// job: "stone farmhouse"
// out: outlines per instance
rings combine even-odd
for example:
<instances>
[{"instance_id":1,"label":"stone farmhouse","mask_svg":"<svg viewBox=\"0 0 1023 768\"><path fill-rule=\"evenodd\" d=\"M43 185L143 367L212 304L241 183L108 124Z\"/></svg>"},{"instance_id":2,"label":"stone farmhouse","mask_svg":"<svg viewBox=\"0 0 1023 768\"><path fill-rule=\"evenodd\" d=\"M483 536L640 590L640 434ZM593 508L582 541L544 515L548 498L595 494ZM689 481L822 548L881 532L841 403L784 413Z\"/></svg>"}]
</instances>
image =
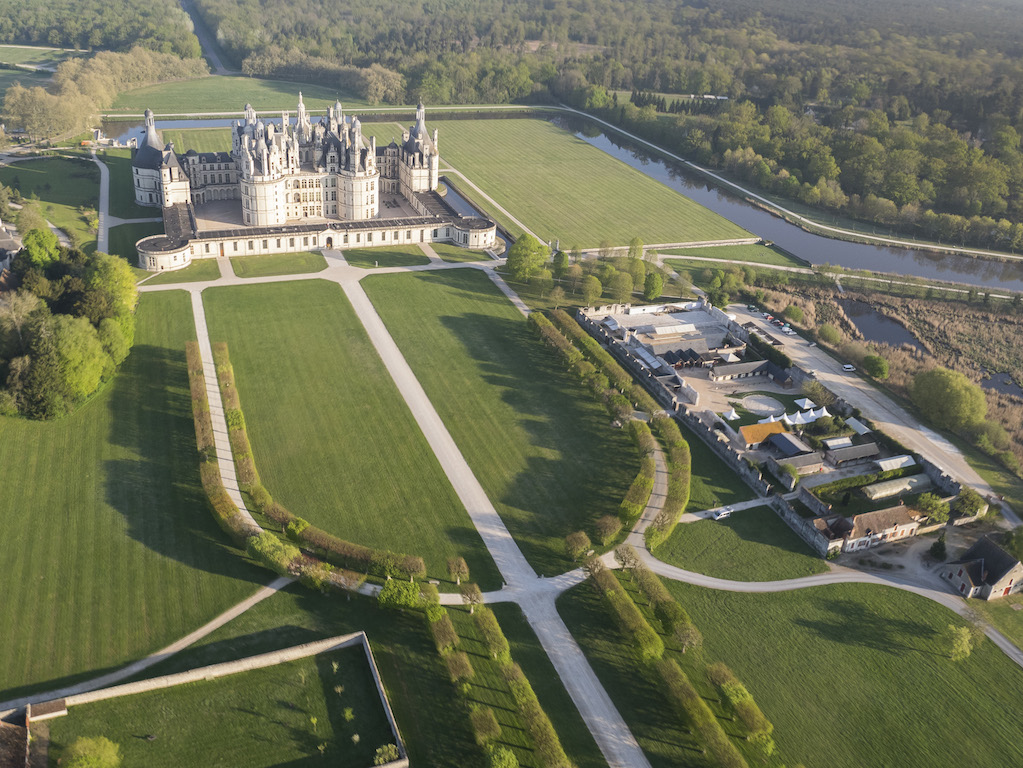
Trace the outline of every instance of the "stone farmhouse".
<instances>
[{"instance_id":1,"label":"stone farmhouse","mask_svg":"<svg viewBox=\"0 0 1023 768\"><path fill-rule=\"evenodd\" d=\"M281 113L280 124L260 118L250 104L232 128L232 151L176 154L173 145L161 142L151 109L145 112L145 135L132 160L135 201L140 205L163 209L165 232L138 241L139 267L155 271L183 268L195 258L291 252L323 248L369 247L442 241L482 250L497 245L496 225L487 218L460 215L439 195L439 131L427 131L424 105L418 104L415 124L404 131L400 140L378 148L375 137L364 138L359 118L346 117L339 101L328 109L326 118L313 122L300 96L295 122L287 111Z\"/></svg>"},{"instance_id":2,"label":"stone farmhouse","mask_svg":"<svg viewBox=\"0 0 1023 768\"><path fill-rule=\"evenodd\" d=\"M958 560L948 564L948 568L942 572L942 577L948 579L961 595L987 600L996 599L1020 592L1023 584L1023 564L988 537L984 536L980 539L961 556Z\"/></svg>"}]
</instances>

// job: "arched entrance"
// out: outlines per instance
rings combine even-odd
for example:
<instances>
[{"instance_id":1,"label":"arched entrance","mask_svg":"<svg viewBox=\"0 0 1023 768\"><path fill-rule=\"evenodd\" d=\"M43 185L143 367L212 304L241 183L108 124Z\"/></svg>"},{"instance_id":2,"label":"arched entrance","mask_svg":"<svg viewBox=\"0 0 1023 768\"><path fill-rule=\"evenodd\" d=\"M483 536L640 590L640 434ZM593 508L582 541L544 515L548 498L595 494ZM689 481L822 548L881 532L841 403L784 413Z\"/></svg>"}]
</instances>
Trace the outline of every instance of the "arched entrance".
<instances>
[{"instance_id":1,"label":"arched entrance","mask_svg":"<svg viewBox=\"0 0 1023 768\"><path fill-rule=\"evenodd\" d=\"M328 249L332 249L333 247L333 238L331 237L327 237L326 240L326 248Z\"/></svg>"}]
</instances>

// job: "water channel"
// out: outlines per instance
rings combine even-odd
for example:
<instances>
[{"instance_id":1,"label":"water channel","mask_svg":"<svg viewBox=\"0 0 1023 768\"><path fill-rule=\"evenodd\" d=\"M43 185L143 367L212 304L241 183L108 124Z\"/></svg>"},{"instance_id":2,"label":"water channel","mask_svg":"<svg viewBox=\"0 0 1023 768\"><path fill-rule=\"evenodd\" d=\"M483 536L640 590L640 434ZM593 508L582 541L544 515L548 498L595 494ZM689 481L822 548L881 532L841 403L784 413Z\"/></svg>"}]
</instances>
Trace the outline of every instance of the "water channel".
<instances>
[{"instance_id":1,"label":"water channel","mask_svg":"<svg viewBox=\"0 0 1023 768\"><path fill-rule=\"evenodd\" d=\"M559 116L553 122L588 143L762 238L772 241L795 256L812 264L829 264L869 271L947 281L987 288L1023 291L1023 263L1005 263L948 254L942 255L922 250L883 247L835 240L810 233L751 204L738 196L724 192L713 182L677 163L667 161L614 134L607 133L582 118ZM160 130L172 129L228 127L234 123L232 118L157 120ZM141 136L142 122L104 121L104 134L122 141Z\"/></svg>"}]
</instances>

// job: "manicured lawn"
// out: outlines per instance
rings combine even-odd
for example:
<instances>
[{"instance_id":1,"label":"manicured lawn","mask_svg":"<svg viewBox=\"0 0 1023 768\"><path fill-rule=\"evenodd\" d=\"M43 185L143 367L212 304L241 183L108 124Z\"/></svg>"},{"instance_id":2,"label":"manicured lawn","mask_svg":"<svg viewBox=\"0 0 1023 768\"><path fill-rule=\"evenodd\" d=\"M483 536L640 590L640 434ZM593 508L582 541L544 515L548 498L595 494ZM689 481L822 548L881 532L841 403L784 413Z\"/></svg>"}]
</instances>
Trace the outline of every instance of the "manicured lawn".
<instances>
[{"instance_id":1,"label":"manicured lawn","mask_svg":"<svg viewBox=\"0 0 1023 768\"><path fill-rule=\"evenodd\" d=\"M797 400L805 399L805 395L800 393L794 394L788 394L776 392L755 390L739 392L728 395L728 401L738 404L745 398L751 396L762 396L769 397L778 402L785 410L785 412L791 414L800 410L796 403ZM766 417L760 416L757 419Z\"/></svg>"},{"instance_id":2,"label":"manicured lawn","mask_svg":"<svg viewBox=\"0 0 1023 768\"><path fill-rule=\"evenodd\" d=\"M686 512L695 512L752 499L756 494L737 476L728 467L713 451L685 426L680 423L679 427L690 447L692 463L692 473L689 503L686 508Z\"/></svg>"},{"instance_id":3,"label":"manicured lawn","mask_svg":"<svg viewBox=\"0 0 1023 768\"><path fill-rule=\"evenodd\" d=\"M394 741L362 646L356 646L263 669L75 707L51 724L51 756L80 736L104 735L120 746L125 765L145 765L153 768L200 765L248 768L276 766L311 757L313 765L328 762L356 768L372 765L375 748ZM347 723L343 710L350 706L354 719ZM335 686L344 686L340 695L335 692Z\"/></svg>"},{"instance_id":4,"label":"manicured lawn","mask_svg":"<svg viewBox=\"0 0 1023 768\"><path fill-rule=\"evenodd\" d=\"M672 536L654 552L659 559L685 569L715 577L743 581L767 581L800 577L828 571L826 563L814 555L807 545L767 506L732 512L732 516L720 521L706 520L678 525Z\"/></svg>"},{"instance_id":5,"label":"manicured lawn","mask_svg":"<svg viewBox=\"0 0 1023 768\"><path fill-rule=\"evenodd\" d=\"M349 265L365 269L421 265L430 263L429 257L416 245L345 250L341 253Z\"/></svg>"},{"instance_id":6,"label":"manicured lawn","mask_svg":"<svg viewBox=\"0 0 1023 768\"><path fill-rule=\"evenodd\" d=\"M45 47L31 46L1 45L0 50L0 62L12 64L19 64L37 66L55 67L68 58L87 55L85 52Z\"/></svg>"},{"instance_id":7,"label":"manicured lawn","mask_svg":"<svg viewBox=\"0 0 1023 768\"><path fill-rule=\"evenodd\" d=\"M525 320L485 275L474 269L367 277L361 282L459 448L531 565L549 577L572 567L563 553L563 536L581 528L592 529L593 522L603 514L614 514L638 468L635 450L624 431L611 429L605 412L528 329Z\"/></svg>"},{"instance_id":8,"label":"manicured lawn","mask_svg":"<svg viewBox=\"0 0 1023 768\"><path fill-rule=\"evenodd\" d=\"M1023 763L1017 705L1023 698L1023 672L987 640L963 663L949 660L948 624L963 625L959 618L940 605L899 590L871 585L839 585L764 595L709 591L685 584L666 582L705 636L703 654L726 662L744 682L775 727L774 736L784 756L792 763L854 768L867 765L918 766L985 764L1009 766Z\"/></svg>"},{"instance_id":9,"label":"manicured lawn","mask_svg":"<svg viewBox=\"0 0 1023 768\"><path fill-rule=\"evenodd\" d=\"M366 106L365 102L340 92L333 87L274 80L264 80L241 76L211 76L197 79L169 82L128 91L120 94L108 112L142 113L147 107L158 113L184 113L236 111L241 112L248 102L258 111L277 111L277 118L281 109L295 111L300 91L307 109L325 109L340 98L343 107Z\"/></svg>"},{"instance_id":10,"label":"manicured lawn","mask_svg":"<svg viewBox=\"0 0 1023 768\"><path fill-rule=\"evenodd\" d=\"M168 129L160 131L163 141L167 143L173 143L175 152L182 154L193 148L196 152L230 152L232 148L232 137L230 128L199 128L195 129Z\"/></svg>"},{"instance_id":11,"label":"manicured lawn","mask_svg":"<svg viewBox=\"0 0 1023 768\"><path fill-rule=\"evenodd\" d=\"M441 658L435 649L422 614L389 611L379 608L374 600L358 596L348 600L340 596L324 597L296 584L267 599L179 655L153 668L150 676L167 673L270 651L313 640L361 630L366 631L400 731L408 748L412 765L442 768L461 768L466 765L465 756L477 753L470 727Z\"/></svg>"},{"instance_id":12,"label":"manicured lawn","mask_svg":"<svg viewBox=\"0 0 1023 768\"><path fill-rule=\"evenodd\" d=\"M781 266L798 267L804 267L808 265L774 247L759 245L734 245L703 248L671 249L660 251L661 255L677 255L683 257L680 261L687 262L694 257L726 260L737 262L751 262ZM714 263L707 263L706 266L714 267Z\"/></svg>"},{"instance_id":13,"label":"manicured lawn","mask_svg":"<svg viewBox=\"0 0 1023 768\"><path fill-rule=\"evenodd\" d=\"M489 261L490 257L485 252L466 249L444 243L432 243L431 247L443 261L454 263Z\"/></svg>"},{"instance_id":14,"label":"manicured lawn","mask_svg":"<svg viewBox=\"0 0 1023 768\"><path fill-rule=\"evenodd\" d=\"M121 256L135 267L138 263L138 253L135 246L138 240L150 235L162 234L164 230L162 221L158 222L144 222L119 225L110 229L108 234L109 240L108 250L112 254Z\"/></svg>"},{"instance_id":15,"label":"manicured lawn","mask_svg":"<svg viewBox=\"0 0 1023 768\"><path fill-rule=\"evenodd\" d=\"M231 265L236 275L245 278L319 272L326 268L326 260L320 252L301 252L251 256L231 257Z\"/></svg>"},{"instance_id":16,"label":"manicured lawn","mask_svg":"<svg viewBox=\"0 0 1023 768\"><path fill-rule=\"evenodd\" d=\"M37 205L42 216L62 230L76 233L82 242L83 249L90 252L95 249L95 233L90 231L85 219L79 211L79 207L96 208L99 198L99 170L91 160L56 157L47 157L13 164L0 169L0 183L20 190L22 195L27 198L34 194L39 198Z\"/></svg>"},{"instance_id":17,"label":"manicured lawn","mask_svg":"<svg viewBox=\"0 0 1023 768\"><path fill-rule=\"evenodd\" d=\"M140 206L135 203L131 159L131 149L110 149L104 151L98 158L108 167L110 174L110 214L119 218L127 219L160 217L163 213L159 207L148 207Z\"/></svg>"},{"instance_id":18,"label":"manicured lawn","mask_svg":"<svg viewBox=\"0 0 1023 768\"><path fill-rule=\"evenodd\" d=\"M170 284L188 282L198 282L218 279L220 275L219 265L216 259L212 258L194 260L188 267L155 275L146 281L146 285Z\"/></svg>"},{"instance_id":19,"label":"manicured lawn","mask_svg":"<svg viewBox=\"0 0 1023 768\"><path fill-rule=\"evenodd\" d=\"M48 688L128 662L174 641L253 592L269 575L246 566L214 522L200 486L183 346L194 334L188 298L182 291L142 296L134 348L114 380L73 415L50 423L0 417L0 464L5 482L0 504L4 543L0 548L0 626L4 627L4 651L0 656L0 701L29 688Z\"/></svg>"},{"instance_id":20,"label":"manicured lawn","mask_svg":"<svg viewBox=\"0 0 1023 768\"><path fill-rule=\"evenodd\" d=\"M606 768L607 763L549 659L518 606L510 603L499 603L491 606L509 642L513 659L523 670L530 681L544 710L551 720L566 752L577 768Z\"/></svg>"},{"instance_id":21,"label":"manicured lawn","mask_svg":"<svg viewBox=\"0 0 1023 768\"><path fill-rule=\"evenodd\" d=\"M649 244L750 236L741 228L546 121L532 119L453 121L428 124L438 128L444 150L442 163L449 162L545 241L560 238L562 246L596 247L605 239L616 245L624 245L637 235ZM529 147L529 162L523 160L522 147Z\"/></svg>"},{"instance_id":22,"label":"manicured lawn","mask_svg":"<svg viewBox=\"0 0 1023 768\"><path fill-rule=\"evenodd\" d=\"M204 293L212 340L228 342L257 466L270 493L292 512L338 536L358 543L423 556L431 578L447 579L446 558L462 554L469 563L473 578L489 589L500 585L497 571L450 484L338 285L320 280L212 289Z\"/></svg>"},{"instance_id":23,"label":"manicured lawn","mask_svg":"<svg viewBox=\"0 0 1023 768\"><path fill-rule=\"evenodd\" d=\"M1004 598L992 601L970 600L969 605L1000 631L1013 641L1018 646L1023 647L1023 608L1017 609L1012 606L1023 606L1023 596L1018 593Z\"/></svg>"}]
</instances>

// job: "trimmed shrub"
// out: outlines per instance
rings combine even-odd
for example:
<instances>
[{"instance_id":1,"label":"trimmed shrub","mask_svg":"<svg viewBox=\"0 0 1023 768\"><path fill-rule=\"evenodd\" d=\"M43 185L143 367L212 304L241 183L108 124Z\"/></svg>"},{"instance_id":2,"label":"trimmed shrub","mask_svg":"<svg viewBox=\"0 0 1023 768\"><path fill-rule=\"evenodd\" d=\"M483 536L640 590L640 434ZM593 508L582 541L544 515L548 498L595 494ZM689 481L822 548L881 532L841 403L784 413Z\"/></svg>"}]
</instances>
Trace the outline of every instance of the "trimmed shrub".
<instances>
[{"instance_id":1,"label":"trimmed shrub","mask_svg":"<svg viewBox=\"0 0 1023 768\"><path fill-rule=\"evenodd\" d=\"M436 648L440 653L445 654L454 649L459 644L459 637L448 615L444 615L441 619L429 625L430 629Z\"/></svg>"},{"instance_id":2,"label":"trimmed shrub","mask_svg":"<svg viewBox=\"0 0 1023 768\"><path fill-rule=\"evenodd\" d=\"M629 641L640 661L646 662L661 658L665 649L662 639L645 618L611 571L604 569L593 573L592 578L596 587L601 593L619 628Z\"/></svg>"},{"instance_id":3,"label":"trimmed shrub","mask_svg":"<svg viewBox=\"0 0 1023 768\"><path fill-rule=\"evenodd\" d=\"M602 546L606 546L617 537L623 528L623 524L620 518L610 515L605 515L598 519L595 525L597 536Z\"/></svg>"},{"instance_id":4,"label":"trimmed shrub","mask_svg":"<svg viewBox=\"0 0 1023 768\"><path fill-rule=\"evenodd\" d=\"M628 391L633 383L632 376L614 360L610 353L601 346L599 342L587 332L564 310L553 310L549 314L551 320L573 343L580 348L585 356L606 375L613 385L621 392Z\"/></svg>"},{"instance_id":5,"label":"trimmed shrub","mask_svg":"<svg viewBox=\"0 0 1023 768\"><path fill-rule=\"evenodd\" d=\"M477 742L480 746L484 746L499 737L501 733L501 729L494 712L490 707L480 706L470 711L470 719L473 731ZM449 661L457 655L449 656Z\"/></svg>"},{"instance_id":6,"label":"trimmed shrub","mask_svg":"<svg viewBox=\"0 0 1023 768\"><path fill-rule=\"evenodd\" d=\"M534 745L541 764L545 768L572 768L572 763L566 755L554 728L539 702L532 687L517 664L507 664L502 670Z\"/></svg>"},{"instance_id":7,"label":"trimmed shrub","mask_svg":"<svg viewBox=\"0 0 1023 768\"><path fill-rule=\"evenodd\" d=\"M300 540L303 532L309 528L309 523L303 519L296 517L287 524L286 531L287 536L293 540Z\"/></svg>"},{"instance_id":8,"label":"trimmed shrub","mask_svg":"<svg viewBox=\"0 0 1023 768\"><path fill-rule=\"evenodd\" d=\"M773 725L765 716L750 693L727 666L720 662L710 665L707 670L708 679L717 687L728 704L738 717L749 733L748 739L755 742L768 754L774 753L774 745L771 735L773 731Z\"/></svg>"},{"instance_id":9,"label":"trimmed shrub","mask_svg":"<svg viewBox=\"0 0 1023 768\"><path fill-rule=\"evenodd\" d=\"M571 560L576 561L581 557L591 550L591 541L584 531L578 531L568 534L565 538L565 547L566 553Z\"/></svg>"},{"instance_id":10,"label":"trimmed shrub","mask_svg":"<svg viewBox=\"0 0 1023 768\"><path fill-rule=\"evenodd\" d=\"M650 420L665 450L667 467L669 475L665 501L661 510L646 532L647 547L653 549L670 537L689 502L691 481L691 454L689 445L683 437L676 421L667 415L661 414Z\"/></svg>"},{"instance_id":11,"label":"trimmed shrub","mask_svg":"<svg viewBox=\"0 0 1023 768\"><path fill-rule=\"evenodd\" d=\"M301 556L298 548L284 542L269 532L263 531L258 534L250 537L246 542L246 552L256 561L281 575L290 575L291 564Z\"/></svg>"},{"instance_id":12,"label":"trimmed shrub","mask_svg":"<svg viewBox=\"0 0 1023 768\"><path fill-rule=\"evenodd\" d=\"M491 610L485 606L479 606L474 615L477 627L483 636L484 642L491 657L503 665L511 662L510 646L496 618Z\"/></svg>"},{"instance_id":13,"label":"trimmed shrub","mask_svg":"<svg viewBox=\"0 0 1023 768\"><path fill-rule=\"evenodd\" d=\"M377 598L381 606L393 608L416 608L420 606L422 601L418 586L413 582L409 582L394 580L387 580Z\"/></svg>"},{"instance_id":14,"label":"trimmed shrub","mask_svg":"<svg viewBox=\"0 0 1023 768\"><path fill-rule=\"evenodd\" d=\"M653 606L663 602L670 603L675 603L675 600L665 587L656 574L644 566L640 565L632 570L633 576L641 590Z\"/></svg>"},{"instance_id":15,"label":"trimmed shrub","mask_svg":"<svg viewBox=\"0 0 1023 768\"><path fill-rule=\"evenodd\" d=\"M469 658L465 652L460 651L448 654L445 658L449 676L454 683L464 680L469 680L473 678L475 673Z\"/></svg>"},{"instance_id":16,"label":"trimmed shrub","mask_svg":"<svg viewBox=\"0 0 1023 768\"><path fill-rule=\"evenodd\" d=\"M513 751L505 747L492 745L488 748L487 755L487 768L519 768L519 762Z\"/></svg>"},{"instance_id":17,"label":"trimmed shrub","mask_svg":"<svg viewBox=\"0 0 1023 768\"><path fill-rule=\"evenodd\" d=\"M685 718L691 728L697 732L699 738L722 768L748 768L748 765L729 738L704 700L695 689L685 674L673 659L663 659L655 662L655 669L666 697L680 715Z\"/></svg>"}]
</instances>

